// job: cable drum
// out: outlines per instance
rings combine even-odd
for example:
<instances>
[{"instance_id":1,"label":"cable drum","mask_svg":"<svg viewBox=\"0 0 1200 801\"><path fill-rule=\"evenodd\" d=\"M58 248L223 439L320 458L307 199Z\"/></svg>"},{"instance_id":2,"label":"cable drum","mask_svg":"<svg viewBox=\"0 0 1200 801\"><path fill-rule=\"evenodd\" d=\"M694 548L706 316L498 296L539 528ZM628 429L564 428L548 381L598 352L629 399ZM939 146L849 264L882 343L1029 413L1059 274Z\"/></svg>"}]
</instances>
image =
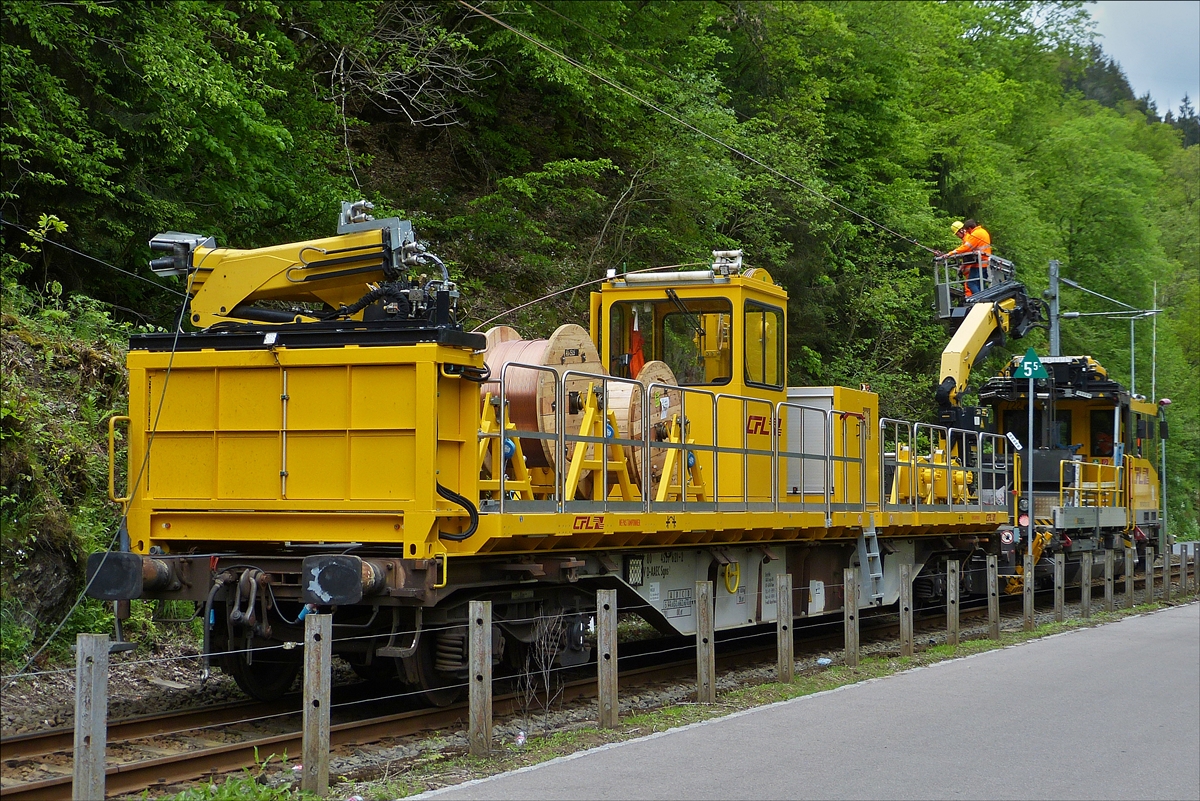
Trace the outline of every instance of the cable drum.
<instances>
[{"instance_id":1,"label":"cable drum","mask_svg":"<svg viewBox=\"0 0 1200 801\"><path fill-rule=\"evenodd\" d=\"M627 413L628 426L625 430L632 433L624 435L632 439L640 439L644 418L648 418L650 443L666 441L672 416L681 414L682 400L682 391L672 390L657 386L649 391L647 399L648 408L643 407L642 393L632 393ZM654 360L646 363L638 374L637 379L642 385L659 384L678 385L677 379L669 365L662 361ZM668 449L651 447L650 456L651 479L655 480L661 476ZM629 450L633 481L640 483L642 479L642 447L636 445ZM618 409L617 415L619 422L623 413Z\"/></svg>"},{"instance_id":2,"label":"cable drum","mask_svg":"<svg viewBox=\"0 0 1200 801\"><path fill-rule=\"evenodd\" d=\"M499 378L505 365L515 363L552 368L559 376L568 369L600 376L607 374L600 360L599 354L587 331L579 325L567 324L558 328L549 339L524 340L509 326L499 326L486 332L485 362L490 369L493 380L481 385L481 394L491 392L497 398L500 392ZM556 434L555 376L548 371L514 368L508 370L506 376L506 398L509 403L509 418L519 432L535 431L546 434ZM568 403L565 412L565 433L578 434L583 415L582 400L591 381L585 376L572 375L565 380L564 399L574 395L580 402ZM527 466L551 468L555 465L554 441L522 438L521 443Z\"/></svg>"}]
</instances>

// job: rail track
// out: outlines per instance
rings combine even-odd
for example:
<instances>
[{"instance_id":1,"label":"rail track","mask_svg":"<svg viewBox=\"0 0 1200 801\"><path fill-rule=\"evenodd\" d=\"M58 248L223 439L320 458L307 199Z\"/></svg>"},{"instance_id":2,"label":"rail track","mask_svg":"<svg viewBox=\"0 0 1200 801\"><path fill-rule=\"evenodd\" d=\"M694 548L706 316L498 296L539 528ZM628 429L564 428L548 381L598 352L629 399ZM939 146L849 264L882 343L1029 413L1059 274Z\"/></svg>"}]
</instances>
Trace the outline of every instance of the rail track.
<instances>
[{"instance_id":1,"label":"rail track","mask_svg":"<svg viewBox=\"0 0 1200 801\"><path fill-rule=\"evenodd\" d=\"M236 702L111 721L108 727L107 792L113 796L253 767L268 755L301 754L299 696L290 696L272 703ZM413 703L402 695L384 699L365 694L372 685L360 684L335 688L334 708L341 720L331 725L331 747L340 748L462 727L468 715L465 703L443 708L399 708ZM67 799L71 798L73 729L60 728L6 737L0 743L0 758L5 774L0 794L6 801ZM694 678L694 656L653 664L654 656L692 648L686 637L622 644L620 683L622 692L663 682ZM718 644L718 666L726 670L775 660L774 627ZM800 658L843 646L841 619L798 627L796 655ZM864 644L895 639L900 628L894 613L863 617L861 634ZM596 696L595 674L579 668L563 682L561 700L563 704ZM510 690L494 696L494 713L498 718L521 713L522 698ZM944 611L918 615L913 625L918 633L943 629ZM1002 597L1002 618L1020 617L1020 596ZM964 604L959 617L965 623L986 616L986 605ZM348 710L371 703L375 710L389 702L394 708L383 714L357 716ZM1138 575L1135 586L1144 587L1144 579ZM1038 592L1043 601L1052 591ZM1078 588L1068 595L1080 596Z\"/></svg>"}]
</instances>

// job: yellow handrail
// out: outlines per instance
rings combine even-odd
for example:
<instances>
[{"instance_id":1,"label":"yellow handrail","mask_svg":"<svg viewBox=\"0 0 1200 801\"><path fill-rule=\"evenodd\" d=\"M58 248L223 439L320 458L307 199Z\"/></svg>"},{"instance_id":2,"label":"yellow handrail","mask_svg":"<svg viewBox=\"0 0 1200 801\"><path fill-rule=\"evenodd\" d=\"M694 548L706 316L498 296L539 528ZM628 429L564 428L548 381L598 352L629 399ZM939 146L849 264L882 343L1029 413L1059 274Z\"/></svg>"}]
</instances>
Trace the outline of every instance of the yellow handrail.
<instances>
[{"instance_id":1,"label":"yellow handrail","mask_svg":"<svg viewBox=\"0 0 1200 801\"><path fill-rule=\"evenodd\" d=\"M1059 506L1096 507L1120 507L1124 505L1125 491L1121 483L1118 467L1097 461L1088 462L1080 461L1061 461L1060 466L1059 497ZM1067 485L1066 473L1069 464L1075 474L1072 487Z\"/></svg>"}]
</instances>

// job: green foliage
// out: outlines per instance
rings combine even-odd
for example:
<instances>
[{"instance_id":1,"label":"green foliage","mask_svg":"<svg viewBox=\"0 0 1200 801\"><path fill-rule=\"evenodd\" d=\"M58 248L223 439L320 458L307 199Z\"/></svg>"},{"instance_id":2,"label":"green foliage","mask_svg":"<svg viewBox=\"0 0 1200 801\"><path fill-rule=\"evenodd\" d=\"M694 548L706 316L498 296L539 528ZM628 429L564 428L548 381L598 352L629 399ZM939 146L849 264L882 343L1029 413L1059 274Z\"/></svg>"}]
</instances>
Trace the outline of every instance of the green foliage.
<instances>
[{"instance_id":1,"label":"green foliage","mask_svg":"<svg viewBox=\"0 0 1200 801\"><path fill-rule=\"evenodd\" d=\"M189 789L177 794L163 797L169 801L301 801L318 798L312 794L304 793L290 785L272 787L262 784L248 774L244 776L228 776L220 783L214 782Z\"/></svg>"},{"instance_id":2,"label":"green foliage","mask_svg":"<svg viewBox=\"0 0 1200 801\"><path fill-rule=\"evenodd\" d=\"M0 379L0 592L5 660L18 658L38 635L44 636L43 624L53 627L69 610L81 583L83 555L110 547L120 510L107 501L107 418L126 404L126 378L122 360L130 327L115 323L102 303L84 295L65 295L59 282L51 280L40 293L19 285L16 279L47 253L46 238L64 234L66 225L50 215L41 215L39 227L17 245L22 259L5 253L2 265L3 297L0 301L0 336L3 342L3 369ZM104 630L112 616L101 602L89 600L77 606L63 629L63 643L76 632Z\"/></svg>"},{"instance_id":3,"label":"green foliage","mask_svg":"<svg viewBox=\"0 0 1200 801\"><path fill-rule=\"evenodd\" d=\"M790 382L870 384L891 416L928 418L945 334L933 316L928 249L951 246L950 219L977 217L1032 290L1046 287L1046 262L1058 258L1066 277L1139 308L1150 308L1158 285L1156 390L1174 401L1167 485L1175 531L1196 531L1200 504L1200 343L1193 317L1200 304L1200 126L1190 102L1160 118L1098 46L1082 3L679 2L496 0L483 8L520 34L459 6L422 0L349 3L201 2L140 5L5 3L0 63L7 92L0 120L4 216L38 231L32 239L4 232L5 339L43 374L73 375L67 336L119 349L111 318L134 311L163 326L174 318L173 298L42 241L47 237L126 268L145 262L147 237L166 228L214 234L225 244L251 246L328 233L337 201L361 194L415 222L460 279L470 323L480 322L553 290L584 284L613 268L704 262L713 248L739 248L789 289ZM1 509L9 520L46 486L70 485L70 509L99 492L88 447L61 463L63 444L85 439L71 426L94 427L120 400L92 382L65 418L50 410L43 386L6 376L3 425L6 466L36 452L21 481L6 481ZM1128 385L1129 324L1093 317L1064 323L1064 350L1094 355ZM587 288L530 306L505 320L532 337L587 314ZM1152 322L1137 322L1137 390L1149 393ZM1098 313L1103 301L1065 289L1064 309ZM67 520L57 530L102 530L100 512ZM1012 348L1045 348L1044 334L1035 332ZM977 378L1005 360L999 351Z\"/></svg>"}]
</instances>

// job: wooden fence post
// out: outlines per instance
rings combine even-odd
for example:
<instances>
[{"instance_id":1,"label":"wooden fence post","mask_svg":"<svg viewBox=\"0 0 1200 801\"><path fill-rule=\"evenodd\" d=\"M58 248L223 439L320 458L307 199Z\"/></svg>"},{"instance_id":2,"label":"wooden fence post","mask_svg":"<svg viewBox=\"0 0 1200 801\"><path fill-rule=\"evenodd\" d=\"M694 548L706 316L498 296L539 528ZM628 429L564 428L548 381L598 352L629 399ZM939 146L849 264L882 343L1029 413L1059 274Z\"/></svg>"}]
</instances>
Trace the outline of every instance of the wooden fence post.
<instances>
[{"instance_id":1,"label":"wooden fence post","mask_svg":"<svg viewBox=\"0 0 1200 801\"><path fill-rule=\"evenodd\" d=\"M331 614L310 613L305 618L305 632L302 727L302 760L301 787L303 791L323 796L328 792L330 743L330 701L332 646Z\"/></svg>"},{"instance_id":2,"label":"wooden fence post","mask_svg":"<svg viewBox=\"0 0 1200 801\"><path fill-rule=\"evenodd\" d=\"M912 656L914 652L913 637L913 614L911 564L901 563L900 568L900 642L901 656Z\"/></svg>"},{"instance_id":3,"label":"wooden fence post","mask_svg":"<svg viewBox=\"0 0 1200 801\"><path fill-rule=\"evenodd\" d=\"M848 667L857 667L859 663L859 642L858 593L858 568L847 568L843 570L844 592L844 604L845 660Z\"/></svg>"},{"instance_id":4,"label":"wooden fence post","mask_svg":"<svg viewBox=\"0 0 1200 801\"><path fill-rule=\"evenodd\" d=\"M1148 546L1145 551L1145 565L1144 572L1145 584L1144 603L1150 604L1154 602L1154 597L1155 593L1154 588L1155 579L1154 574L1154 563L1155 555L1154 548Z\"/></svg>"},{"instance_id":5,"label":"wooden fence post","mask_svg":"<svg viewBox=\"0 0 1200 801\"><path fill-rule=\"evenodd\" d=\"M776 577L777 593L777 629L778 681L782 683L791 683L794 678L794 650L792 628L793 619L792 602L792 578L790 574L783 574Z\"/></svg>"},{"instance_id":6,"label":"wooden fence post","mask_svg":"<svg viewBox=\"0 0 1200 801\"><path fill-rule=\"evenodd\" d=\"M468 658L470 666L469 705L469 727L468 736L470 753L475 756L486 756L491 754L493 727L492 680L492 606L490 601L470 601L469 606L469 653Z\"/></svg>"},{"instance_id":7,"label":"wooden fence post","mask_svg":"<svg viewBox=\"0 0 1200 801\"><path fill-rule=\"evenodd\" d=\"M598 691L599 725L603 728L615 728L619 721L618 679L617 660L617 605L616 590L598 590L597 595L597 605L596 626L598 653Z\"/></svg>"},{"instance_id":8,"label":"wooden fence post","mask_svg":"<svg viewBox=\"0 0 1200 801\"><path fill-rule=\"evenodd\" d=\"M1163 572L1164 602L1170 603L1171 598L1171 572L1172 548L1169 544L1163 553Z\"/></svg>"},{"instance_id":9,"label":"wooden fence post","mask_svg":"<svg viewBox=\"0 0 1200 801\"><path fill-rule=\"evenodd\" d=\"M697 630L696 634L697 674L697 703L716 703L715 676L715 656L713 604L713 584L709 581L696 581L696 616Z\"/></svg>"},{"instance_id":10,"label":"wooden fence post","mask_svg":"<svg viewBox=\"0 0 1200 801\"><path fill-rule=\"evenodd\" d=\"M956 559L950 559L947 563L947 639L948 645L957 646L960 640L959 611L959 564Z\"/></svg>"},{"instance_id":11,"label":"wooden fence post","mask_svg":"<svg viewBox=\"0 0 1200 801\"><path fill-rule=\"evenodd\" d=\"M1113 550L1110 548L1105 550L1105 561L1104 565L1105 573L1104 579L1105 599L1105 612L1113 612L1115 608L1115 579L1114 575L1115 571L1115 560Z\"/></svg>"},{"instance_id":12,"label":"wooden fence post","mask_svg":"<svg viewBox=\"0 0 1200 801\"><path fill-rule=\"evenodd\" d=\"M1134 596L1134 579L1135 557L1135 548L1131 546L1124 549L1125 561L1125 601L1124 606L1131 609L1135 605Z\"/></svg>"},{"instance_id":13,"label":"wooden fence post","mask_svg":"<svg viewBox=\"0 0 1200 801\"><path fill-rule=\"evenodd\" d=\"M104 798L106 786L107 693L109 666L109 636L104 634L79 633L76 639L76 680L72 798L76 801Z\"/></svg>"},{"instance_id":14,"label":"wooden fence post","mask_svg":"<svg viewBox=\"0 0 1200 801\"><path fill-rule=\"evenodd\" d=\"M1094 555L1092 549L1082 552L1081 559L1080 579L1081 597L1081 615L1085 620L1091 617L1091 598Z\"/></svg>"},{"instance_id":15,"label":"wooden fence post","mask_svg":"<svg viewBox=\"0 0 1200 801\"><path fill-rule=\"evenodd\" d=\"M999 603L998 556L993 554L987 556L987 582L988 604L989 637L994 640L998 640L1000 636Z\"/></svg>"},{"instance_id":16,"label":"wooden fence post","mask_svg":"<svg viewBox=\"0 0 1200 801\"><path fill-rule=\"evenodd\" d=\"M1196 552L1196 543L1192 542L1192 594L1200 599L1200 573L1196 564L1196 556L1199 556Z\"/></svg>"},{"instance_id":17,"label":"wooden fence post","mask_svg":"<svg viewBox=\"0 0 1200 801\"><path fill-rule=\"evenodd\" d=\"M1059 552L1054 555L1054 612L1056 622L1064 622L1065 616L1065 553Z\"/></svg>"}]
</instances>

